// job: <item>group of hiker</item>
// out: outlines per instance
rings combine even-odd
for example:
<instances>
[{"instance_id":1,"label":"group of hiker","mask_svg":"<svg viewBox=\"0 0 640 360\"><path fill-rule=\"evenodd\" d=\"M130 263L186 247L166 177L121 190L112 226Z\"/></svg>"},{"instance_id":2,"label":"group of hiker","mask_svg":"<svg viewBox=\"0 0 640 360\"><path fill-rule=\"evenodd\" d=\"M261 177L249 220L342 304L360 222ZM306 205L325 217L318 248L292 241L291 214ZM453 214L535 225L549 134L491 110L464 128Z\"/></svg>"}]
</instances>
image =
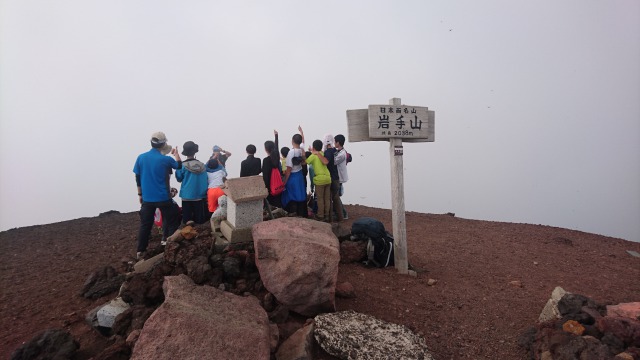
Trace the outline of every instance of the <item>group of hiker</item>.
<instances>
[{"instance_id":1,"label":"group of hiker","mask_svg":"<svg viewBox=\"0 0 640 360\"><path fill-rule=\"evenodd\" d=\"M141 221L137 239L137 257L141 258L146 250L153 225L161 216L164 241L179 228L180 224L192 221L200 224L213 219L226 217L226 198L223 189L227 176L226 164L231 153L216 145L206 163L195 158L200 146L192 141L185 142L181 153L186 159L181 158L177 148L170 146L164 133L156 132L151 135L151 149L139 155L135 162L134 170L141 208L139 213ZM282 208L291 215L305 217L313 216L318 221L343 221L346 215L340 197L343 191L343 184L349 180L346 165L352 159L344 148L345 139L343 135L325 135L322 140L316 140L305 150L304 133L299 125L298 133L292 136L291 147L279 147L278 132L274 130L274 141L268 140L263 144L267 156L262 161L256 157L256 146L252 144L246 146L247 158L241 162L240 177L262 175L268 194L264 206ZM176 179L181 185L179 195L182 201L181 209L173 199L178 190L170 187L170 177L174 170Z\"/></svg>"}]
</instances>

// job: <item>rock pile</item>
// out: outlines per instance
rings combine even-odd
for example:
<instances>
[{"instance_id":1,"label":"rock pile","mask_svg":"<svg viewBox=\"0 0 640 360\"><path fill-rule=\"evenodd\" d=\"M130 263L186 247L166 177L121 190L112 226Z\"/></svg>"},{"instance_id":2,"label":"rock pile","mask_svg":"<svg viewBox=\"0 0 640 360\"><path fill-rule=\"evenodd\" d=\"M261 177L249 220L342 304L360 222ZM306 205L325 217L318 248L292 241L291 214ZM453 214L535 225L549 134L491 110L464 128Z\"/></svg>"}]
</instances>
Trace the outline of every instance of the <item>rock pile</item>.
<instances>
[{"instance_id":1,"label":"rock pile","mask_svg":"<svg viewBox=\"0 0 640 360\"><path fill-rule=\"evenodd\" d=\"M528 350L532 359L579 359L583 360L596 359L640 359L640 303L627 304L606 307L597 303L591 299L582 295L569 293L560 288L556 288L540 316L540 323L526 332L520 339L520 345ZM627 310L634 309L634 304L637 312Z\"/></svg>"}]
</instances>

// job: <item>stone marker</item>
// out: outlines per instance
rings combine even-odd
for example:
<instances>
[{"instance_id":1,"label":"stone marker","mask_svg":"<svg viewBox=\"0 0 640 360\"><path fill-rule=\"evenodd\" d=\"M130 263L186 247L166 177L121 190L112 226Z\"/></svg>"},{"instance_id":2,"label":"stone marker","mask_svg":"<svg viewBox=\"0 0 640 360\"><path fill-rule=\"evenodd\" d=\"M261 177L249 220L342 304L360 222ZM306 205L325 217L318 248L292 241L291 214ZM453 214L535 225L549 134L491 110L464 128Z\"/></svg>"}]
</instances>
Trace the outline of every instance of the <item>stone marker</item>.
<instances>
[{"instance_id":1,"label":"stone marker","mask_svg":"<svg viewBox=\"0 0 640 360\"><path fill-rule=\"evenodd\" d=\"M253 225L263 221L263 208L264 200L268 194L262 176L251 176L239 178L228 179L226 183L226 188L223 189L227 199L227 220L221 222L220 229L224 236L231 242L242 242L251 241L251 228Z\"/></svg>"},{"instance_id":2,"label":"stone marker","mask_svg":"<svg viewBox=\"0 0 640 360\"><path fill-rule=\"evenodd\" d=\"M315 324L314 336L319 345L328 353L341 359L417 359L432 360L433 358L429 352L423 339L404 326L385 322L374 317L349 310L347 311L319 315L314 318Z\"/></svg>"},{"instance_id":3,"label":"stone marker","mask_svg":"<svg viewBox=\"0 0 640 360\"><path fill-rule=\"evenodd\" d=\"M255 297L243 297L219 290L210 286L198 286L186 275L165 277L163 286L165 301L147 320L133 349L132 360L207 359L245 359L268 360L270 356L270 329L267 315Z\"/></svg>"}]
</instances>

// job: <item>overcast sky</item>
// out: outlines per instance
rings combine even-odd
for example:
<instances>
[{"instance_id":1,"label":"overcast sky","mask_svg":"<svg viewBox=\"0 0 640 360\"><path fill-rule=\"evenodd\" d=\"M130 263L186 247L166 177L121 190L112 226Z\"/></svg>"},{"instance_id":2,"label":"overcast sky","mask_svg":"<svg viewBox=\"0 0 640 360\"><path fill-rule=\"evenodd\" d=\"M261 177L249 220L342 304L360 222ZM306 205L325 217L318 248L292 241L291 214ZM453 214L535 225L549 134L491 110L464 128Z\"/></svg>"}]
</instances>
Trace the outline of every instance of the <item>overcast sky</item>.
<instances>
[{"instance_id":1,"label":"overcast sky","mask_svg":"<svg viewBox=\"0 0 640 360\"><path fill-rule=\"evenodd\" d=\"M640 2L636 0L568 1L237 1L81 0L55 1L1 0L0 11L0 230L96 215L107 210L132 211L139 208L132 168L137 155L148 150L150 134L164 130L172 146L192 140L200 145L199 159L206 160L214 143L234 153L227 164L230 175L237 177L246 144L254 143L264 157L263 142L271 138L274 127L281 132L281 145L288 145L298 124L304 128L308 143L327 134L347 133L346 110L387 103L391 97L400 97L404 104L426 106L436 112L436 142L404 145L406 210L433 213L453 212L465 218L552 225L640 241ZM344 202L389 208L391 202L388 146L386 142L346 143L353 156Z\"/></svg>"}]
</instances>

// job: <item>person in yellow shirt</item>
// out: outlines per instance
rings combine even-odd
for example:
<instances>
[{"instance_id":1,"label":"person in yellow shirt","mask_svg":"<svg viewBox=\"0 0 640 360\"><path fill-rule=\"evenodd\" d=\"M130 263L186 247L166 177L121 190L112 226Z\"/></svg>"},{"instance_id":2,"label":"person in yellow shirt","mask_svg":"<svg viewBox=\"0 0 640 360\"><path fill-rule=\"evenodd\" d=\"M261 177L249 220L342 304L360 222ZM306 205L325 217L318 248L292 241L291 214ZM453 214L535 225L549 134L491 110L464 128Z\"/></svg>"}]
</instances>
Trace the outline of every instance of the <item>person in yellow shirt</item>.
<instances>
[{"instance_id":1,"label":"person in yellow shirt","mask_svg":"<svg viewBox=\"0 0 640 360\"><path fill-rule=\"evenodd\" d=\"M316 219L322 221L330 221L331 201L331 193L330 189L331 185L331 177L327 165L329 161L324 156L322 151L323 143L321 140L315 140L312 145L311 152L313 154L306 159L306 163L312 166L314 171L313 183L315 188L318 209Z\"/></svg>"},{"instance_id":2,"label":"person in yellow shirt","mask_svg":"<svg viewBox=\"0 0 640 360\"><path fill-rule=\"evenodd\" d=\"M288 154L290 150L290 148L285 146L280 149L281 159L281 163L283 171L286 169L286 159Z\"/></svg>"}]
</instances>

